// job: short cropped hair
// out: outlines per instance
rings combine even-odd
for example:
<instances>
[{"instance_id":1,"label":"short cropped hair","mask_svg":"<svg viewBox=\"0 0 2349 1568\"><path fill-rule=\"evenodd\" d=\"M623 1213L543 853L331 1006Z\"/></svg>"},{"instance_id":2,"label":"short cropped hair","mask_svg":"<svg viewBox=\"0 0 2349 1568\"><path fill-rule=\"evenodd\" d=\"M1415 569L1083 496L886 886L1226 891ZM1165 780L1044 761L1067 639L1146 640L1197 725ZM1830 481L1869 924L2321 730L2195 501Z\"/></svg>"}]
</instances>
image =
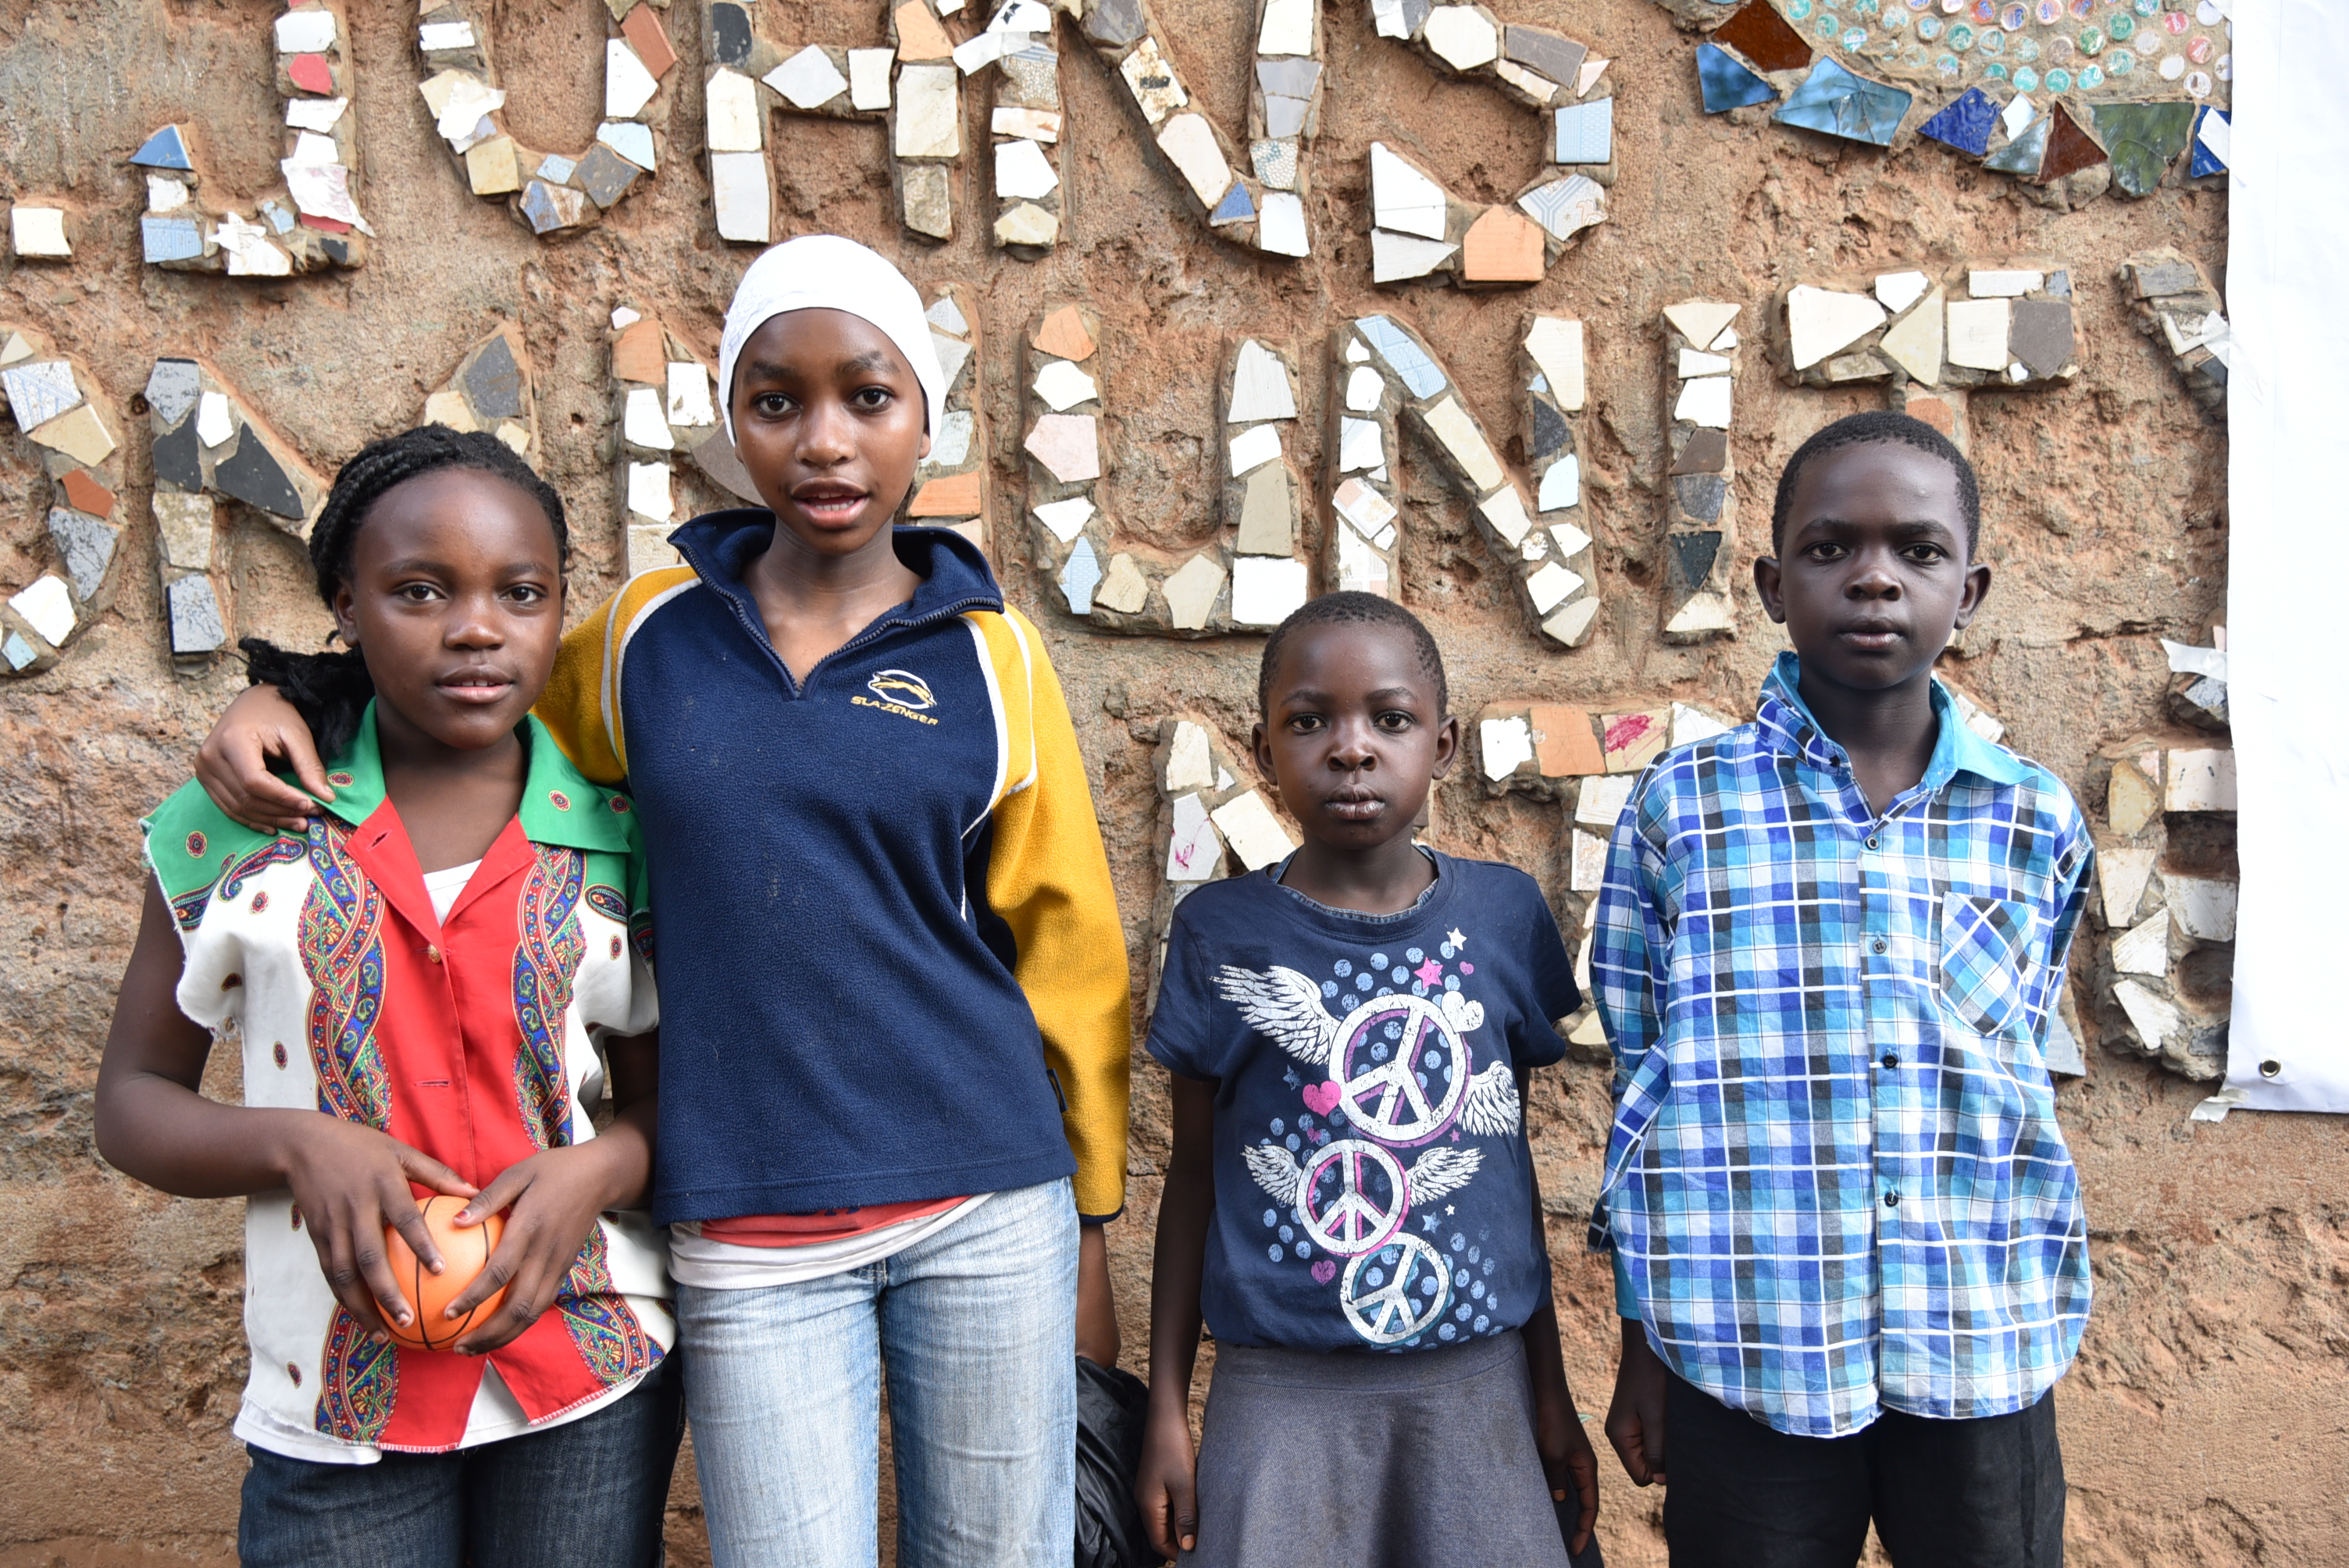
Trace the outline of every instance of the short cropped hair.
<instances>
[{"instance_id":1,"label":"short cropped hair","mask_svg":"<svg viewBox=\"0 0 2349 1568\"><path fill-rule=\"evenodd\" d=\"M1413 613L1396 602L1371 593L1356 591L1340 591L1308 601L1276 627L1264 646L1259 672L1258 693L1260 717L1268 717L1272 685L1285 643L1299 630L1319 625L1357 624L1393 628L1410 636L1423 670L1433 684L1439 719L1449 713L1448 685L1440 649L1425 624Z\"/></svg>"},{"instance_id":2,"label":"short cropped hair","mask_svg":"<svg viewBox=\"0 0 2349 1568\"><path fill-rule=\"evenodd\" d=\"M1868 410L1845 417L1816 431L1798 448L1779 476L1772 521L1773 552L1781 552L1794 493L1805 467L1813 459L1847 448L1869 444L1899 443L1927 453L1950 466L1955 476L1958 497L1964 521L1969 560L1977 553L1981 520L1979 480L1971 463L1953 441L1930 425L1908 414L1886 410Z\"/></svg>"}]
</instances>

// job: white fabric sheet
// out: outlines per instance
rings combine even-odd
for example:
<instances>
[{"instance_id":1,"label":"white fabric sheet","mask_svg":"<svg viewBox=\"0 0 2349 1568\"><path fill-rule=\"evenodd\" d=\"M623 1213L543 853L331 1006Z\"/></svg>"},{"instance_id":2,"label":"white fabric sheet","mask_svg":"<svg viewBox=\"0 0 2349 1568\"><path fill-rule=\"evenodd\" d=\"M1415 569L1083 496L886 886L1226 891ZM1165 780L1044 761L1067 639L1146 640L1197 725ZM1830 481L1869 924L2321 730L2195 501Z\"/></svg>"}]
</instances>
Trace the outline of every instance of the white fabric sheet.
<instances>
[{"instance_id":1,"label":"white fabric sheet","mask_svg":"<svg viewBox=\"0 0 2349 1568\"><path fill-rule=\"evenodd\" d=\"M2344 678L2336 593L2349 581L2349 531L2339 490L2349 447L2349 313L2341 300L2349 246L2349 106L2333 49L2310 43L2335 36L2339 0L2236 0L2229 267L2224 285L2236 349L2229 386L2230 531L2229 610L2230 700L2239 772L2239 845L2241 880L2227 1089L2218 1101L2251 1109L2349 1111L2349 1015L2334 989L2349 938L2349 678Z\"/></svg>"}]
</instances>

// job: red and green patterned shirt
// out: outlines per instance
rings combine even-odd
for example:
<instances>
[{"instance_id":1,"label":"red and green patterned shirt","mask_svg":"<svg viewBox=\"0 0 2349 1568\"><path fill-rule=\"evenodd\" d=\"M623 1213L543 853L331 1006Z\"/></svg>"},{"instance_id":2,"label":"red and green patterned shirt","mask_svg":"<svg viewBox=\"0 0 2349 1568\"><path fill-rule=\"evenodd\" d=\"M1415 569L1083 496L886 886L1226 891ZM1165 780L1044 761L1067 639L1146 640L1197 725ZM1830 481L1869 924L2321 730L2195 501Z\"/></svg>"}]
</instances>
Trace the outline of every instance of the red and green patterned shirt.
<instances>
[{"instance_id":1,"label":"red and green patterned shirt","mask_svg":"<svg viewBox=\"0 0 2349 1568\"><path fill-rule=\"evenodd\" d=\"M178 1004L195 1022L242 1038L246 1105L305 1109L367 1124L429 1153L480 1186L532 1153L593 1139L589 1112L605 1092L599 1036L639 1034L656 1025L642 853L629 799L584 779L534 718L523 804L439 920L407 831L386 793L371 707L351 747L328 770L336 798L304 837L263 835L230 820L191 782L145 820L148 859L172 909L186 953ZM508 1346L482 1358L375 1346L330 1293L290 1194L279 1191L247 1201L245 1318L252 1366L236 1433L257 1447L303 1459L368 1463L382 1450L449 1451L574 1418L630 1389L673 1343L665 1250L643 1212L606 1213L583 1247L551 1310Z\"/></svg>"}]
</instances>

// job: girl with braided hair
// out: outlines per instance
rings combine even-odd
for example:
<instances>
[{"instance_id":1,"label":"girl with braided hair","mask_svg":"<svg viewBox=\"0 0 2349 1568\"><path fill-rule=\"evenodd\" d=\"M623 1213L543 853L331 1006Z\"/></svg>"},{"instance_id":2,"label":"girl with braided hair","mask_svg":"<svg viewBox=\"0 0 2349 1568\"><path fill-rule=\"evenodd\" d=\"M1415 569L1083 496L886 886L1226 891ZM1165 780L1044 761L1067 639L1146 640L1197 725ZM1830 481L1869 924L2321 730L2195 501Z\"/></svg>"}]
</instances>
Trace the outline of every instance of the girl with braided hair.
<instances>
[{"instance_id":1,"label":"girl with braided hair","mask_svg":"<svg viewBox=\"0 0 2349 1568\"><path fill-rule=\"evenodd\" d=\"M146 819L147 903L99 1074L96 1124L100 1154L132 1177L181 1197L246 1197L245 1316L252 1368L235 1429L251 1452L240 1526L240 1559L249 1564L585 1565L633 1568L654 1563L683 1410L663 1252L643 1212L657 1127L657 1008L647 958L644 860L630 800L587 780L530 712L552 676L562 630L567 531L560 497L493 437L429 427L372 443L343 468L310 539L317 585L347 652L303 655L247 640L254 679L273 683L317 738L333 799L297 828L256 830L226 816L191 781ZM457 1208L448 1245L484 1250L474 1228L503 1216L481 1276L430 1311L422 1274L447 1267L418 1199ZM225 1105L199 1092L215 1034L242 1037L243 1105ZM419 1262L404 1278L390 1260L404 1249Z\"/></svg>"},{"instance_id":2,"label":"girl with braided hair","mask_svg":"<svg viewBox=\"0 0 2349 1568\"><path fill-rule=\"evenodd\" d=\"M883 1398L895 1460L901 1568L1065 1568L1074 1551L1078 1359L1113 1367L1119 1347L1102 1227L1123 1207L1131 1036L1126 944L1073 724L1038 630L1006 603L981 549L951 529L898 524L948 391L919 293L885 258L843 237L812 235L770 249L743 275L725 320L716 387L745 506L697 517L669 536L687 563L637 574L570 634L538 713L588 777L632 789L648 848L665 1032L654 1220L669 1227L701 1495L719 1565L875 1563ZM301 823L315 802L268 772L272 752L312 779L310 735L288 702L258 686L222 717L198 765L222 807L245 820Z\"/></svg>"}]
</instances>

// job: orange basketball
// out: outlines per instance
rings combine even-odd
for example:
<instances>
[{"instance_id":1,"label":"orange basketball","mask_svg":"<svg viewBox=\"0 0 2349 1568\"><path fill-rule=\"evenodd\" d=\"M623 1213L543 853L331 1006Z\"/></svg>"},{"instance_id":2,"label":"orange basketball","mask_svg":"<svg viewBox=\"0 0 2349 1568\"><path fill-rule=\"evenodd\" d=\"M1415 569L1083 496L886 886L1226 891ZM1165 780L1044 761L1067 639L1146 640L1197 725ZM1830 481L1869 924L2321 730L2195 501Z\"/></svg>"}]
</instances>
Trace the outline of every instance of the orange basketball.
<instances>
[{"instance_id":1,"label":"orange basketball","mask_svg":"<svg viewBox=\"0 0 2349 1568\"><path fill-rule=\"evenodd\" d=\"M400 1288L417 1316L405 1327L385 1319L395 1344L414 1350L446 1350L471 1326L491 1317L502 1305L506 1293L502 1287L460 1318L444 1317L445 1308L478 1276L502 1234L503 1217L492 1213L481 1225L459 1228L452 1222L467 1200L447 1195L435 1195L420 1202L424 1222L447 1266L442 1274L431 1274L396 1228L386 1227L386 1243L389 1263Z\"/></svg>"}]
</instances>

